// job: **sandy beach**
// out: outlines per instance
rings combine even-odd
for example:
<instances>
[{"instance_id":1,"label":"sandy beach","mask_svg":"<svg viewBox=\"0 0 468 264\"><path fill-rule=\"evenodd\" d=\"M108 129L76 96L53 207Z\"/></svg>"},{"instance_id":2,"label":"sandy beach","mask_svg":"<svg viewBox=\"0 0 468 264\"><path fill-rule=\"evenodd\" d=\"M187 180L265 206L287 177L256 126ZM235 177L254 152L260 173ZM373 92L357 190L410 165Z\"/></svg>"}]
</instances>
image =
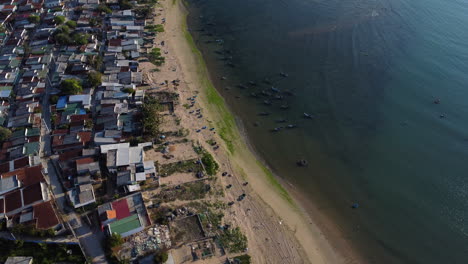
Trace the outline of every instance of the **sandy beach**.
<instances>
[{"instance_id":1,"label":"sandy beach","mask_svg":"<svg viewBox=\"0 0 468 264\"><path fill-rule=\"evenodd\" d=\"M253 263L361 263L356 256L351 257L351 248L340 239L340 233L331 226L327 226L323 217L318 221L308 215L300 204L300 195L291 187L284 188L285 183L280 184L275 176L270 173L253 153L239 129L238 125L222 99L211 83L207 70L200 53L196 48L186 27L186 10L181 1L163 0L156 9L155 23L160 24L163 18L165 19L165 32L157 34L155 46L162 49L167 62L157 71L151 70L156 67L147 62L141 63L146 81L152 86L158 86L166 80L180 80L179 87L161 86L161 91L165 89L179 93L182 103L187 98L197 95L196 108L200 108L204 118L197 118L185 108L180 106L176 107L175 114L180 120L180 125L190 131L188 138L202 145L211 152L220 165L220 170L230 173L233 177L219 177L223 185L232 184L232 191L225 193L225 200L235 200L239 193L245 192L247 196L244 202L238 203L227 210L225 220L239 226L248 238L248 254L252 256ZM222 147L215 150L206 143L207 140L215 140ZM216 128L215 132L206 129L199 132L195 131L204 126ZM324 227L332 236L326 237L322 231ZM249 182L248 186L242 186L245 181Z\"/></svg>"}]
</instances>

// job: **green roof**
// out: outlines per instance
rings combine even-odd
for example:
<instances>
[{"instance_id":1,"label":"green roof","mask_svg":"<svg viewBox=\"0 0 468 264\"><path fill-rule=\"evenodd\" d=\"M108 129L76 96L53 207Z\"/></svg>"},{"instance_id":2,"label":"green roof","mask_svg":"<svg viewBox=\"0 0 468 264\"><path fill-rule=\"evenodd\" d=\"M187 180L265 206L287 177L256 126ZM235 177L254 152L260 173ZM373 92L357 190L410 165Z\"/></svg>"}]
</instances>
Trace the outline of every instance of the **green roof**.
<instances>
[{"instance_id":1,"label":"green roof","mask_svg":"<svg viewBox=\"0 0 468 264\"><path fill-rule=\"evenodd\" d=\"M39 153L40 146L39 142L31 142L29 143L25 143L24 146L24 154L27 155L31 155Z\"/></svg>"},{"instance_id":2,"label":"green roof","mask_svg":"<svg viewBox=\"0 0 468 264\"><path fill-rule=\"evenodd\" d=\"M27 128L26 132L26 136L40 136L40 129L38 128Z\"/></svg>"},{"instance_id":3,"label":"green roof","mask_svg":"<svg viewBox=\"0 0 468 264\"><path fill-rule=\"evenodd\" d=\"M113 233L117 233L121 235L125 233L141 227L141 224L137 214L135 214L117 221L113 222L109 224L110 231Z\"/></svg>"},{"instance_id":4,"label":"green roof","mask_svg":"<svg viewBox=\"0 0 468 264\"><path fill-rule=\"evenodd\" d=\"M25 133L25 129L21 128L23 129L19 129L13 132L10 137L11 138L24 137Z\"/></svg>"}]
</instances>

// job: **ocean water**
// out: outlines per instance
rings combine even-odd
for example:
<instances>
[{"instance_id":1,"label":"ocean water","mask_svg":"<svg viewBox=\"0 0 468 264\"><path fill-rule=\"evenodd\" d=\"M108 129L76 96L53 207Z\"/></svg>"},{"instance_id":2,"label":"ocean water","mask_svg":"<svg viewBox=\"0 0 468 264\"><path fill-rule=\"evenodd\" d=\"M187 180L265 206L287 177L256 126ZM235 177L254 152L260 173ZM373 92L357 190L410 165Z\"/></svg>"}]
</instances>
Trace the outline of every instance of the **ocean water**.
<instances>
[{"instance_id":1,"label":"ocean water","mask_svg":"<svg viewBox=\"0 0 468 264\"><path fill-rule=\"evenodd\" d=\"M346 239L372 263L468 263L468 1L406 0L189 0L189 28L204 56L216 86L240 120L255 150L275 173L301 190L320 211L334 220ZM270 130L289 124L298 126L292 129L282 128L278 133ZM298 159L307 159L308 167L297 167ZM359 202L360 208L352 210L349 205ZM313 119L304 119L303 112L313 115ZM286 123L277 123L278 119L287 119ZM268 112L269 116L260 116L260 112Z\"/></svg>"}]
</instances>

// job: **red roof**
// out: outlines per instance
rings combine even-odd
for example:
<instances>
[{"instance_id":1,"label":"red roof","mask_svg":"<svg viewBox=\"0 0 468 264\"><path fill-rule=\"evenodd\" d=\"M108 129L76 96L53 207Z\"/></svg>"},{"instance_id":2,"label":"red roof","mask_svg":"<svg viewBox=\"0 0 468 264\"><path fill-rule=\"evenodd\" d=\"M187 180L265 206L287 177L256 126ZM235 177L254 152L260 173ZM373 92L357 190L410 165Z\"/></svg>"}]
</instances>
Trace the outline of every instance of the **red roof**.
<instances>
[{"instance_id":1,"label":"red roof","mask_svg":"<svg viewBox=\"0 0 468 264\"><path fill-rule=\"evenodd\" d=\"M80 158L82 159L77 159L76 161L76 165L88 164L94 162L94 159L92 158Z\"/></svg>"},{"instance_id":2,"label":"red roof","mask_svg":"<svg viewBox=\"0 0 468 264\"><path fill-rule=\"evenodd\" d=\"M55 212L52 205L51 201L46 202L42 203L35 205L34 204L33 211L34 216L37 220L36 225L37 228L42 229L47 229L52 228L59 224L59 221Z\"/></svg>"},{"instance_id":3,"label":"red roof","mask_svg":"<svg viewBox=\"0 0 468 264\"><path fill-rule=\"evenodd\" d=\"M0 173L4 173L9 172L9 167L10 169L9 162L3 162L5 163L1 163L0 166Z\"/></svg>"},{"instance_id":4,"label":"red roof","mask_svg":"<svg viewBox=\"0 0 468 264\"><path fill-rule=\"evenodd\" d=\"M1 178L5 178L10 177L16 175L23 185L26 186L32 185L37 183L43 181L42 165L37 165L37 166L21 168L10 172L4 173L1 176Z\"/></svg>"},{"instance_id":5,"label":"red roof","mask_svg":"<svg viewBox=\"0 0 468 264\"><path fill-rule=\"evenodd\" d=\"M70 118L70 122L77 122L87 120L91 117L87 114L83 114L81 115L71 115Z\"/></svg>"},{"instance_id":6,"label":"red roof","mask_svg":"<svg viewBox=\"0 0 468 264\"><path fill-rule=\"evenodd\" d=\"M82 155L82 150L80 149L76 149L74 150L70 150L60 154L59 156L59 160L61 161L65 161L70 160L74 158L79 157Z\"/></svg>"},{"instance_id":7,"label":"red roof","mask_svg":"<svg viewBox=\"0 0 468 264\"><path fill-rule=\"evenodd\" d=\"M112 206L113 208L116 212L116 216L119 220L127 217L131 215L129 209L128 204L126 199L121 199L123 200L116 201L112 203Z\"/></svg>"},{"instance_id":8,"label":"red roof","mask_svg":"<svg viewBox=\"0 0 468 264\"><path fill-rule=\"evenodd\" d=\"M92 133L93 132L89 132L81 131L83 132L78 132L78 137L79 135L80 140L83 144L84 145L89 142L91 141Z\"/></svg>"},{"instance_id":9,"label":"red roof","mask_svg":"<svg viewBox=\"0 0 468 264\"><path fill-rule=\"evenodd\" d=\"M5 206L6 212L10 212L17 209L22 207L21 190L15 190L5 195Z\"/></svg>"},{"instance_id":10,"label":"red roof","mask_svg":"<svg viewBox=\"0 0 468 264\"><path fill-rule=\"evenodd\" d=\"M21 167L29 166L29 158L30 157L27 156L14 160L14 169L23 168Z\"/></svg>"},{"instance_id":11,"label":"red roof","mask_svg":"<svg viewBox=\"0 0 468 264\"><path fill-rule=\"evenodd\" d=\"M121 39L110 39L109 42L109 46L121 46Z\"/></svg>"},{"instance_id":12,"label":"red roof","mask_svg":"<svg viewBox=\"0 0 468 264\"><path fill-rule=\"evenodd\" d=\"M23 194L24 206L29 205L35 202L37 202L43 200L42 194L42 190L41 185L40 183L36 183L38 184L30 185L23 189Z\"/></svg>"},{"instance_id":13,"label":"red roof","mask_svg":"<svg viewBox=\"0 0 468 264\"><path fill-rule=\"evenodd\" d=\"M0 198L0 213L4 213L4 199L2 198Z\"/></svg>"}]
</instances>

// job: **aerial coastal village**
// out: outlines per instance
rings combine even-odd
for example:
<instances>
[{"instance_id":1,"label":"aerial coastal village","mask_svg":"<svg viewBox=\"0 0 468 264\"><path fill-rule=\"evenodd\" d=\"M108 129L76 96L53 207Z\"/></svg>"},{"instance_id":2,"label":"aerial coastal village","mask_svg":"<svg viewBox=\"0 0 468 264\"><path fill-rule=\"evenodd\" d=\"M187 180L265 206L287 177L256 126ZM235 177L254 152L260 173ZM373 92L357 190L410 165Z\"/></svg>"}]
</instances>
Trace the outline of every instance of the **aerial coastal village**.
<instances>
[{"instance_id":1,"label":"aerial coastal village","mask_svg":"<svg viewBox=\"0 0 468 264\"><path fill-rule=\"evenodd\" d=\"M287 263L308 263L306 255L291 229L253 189L254 183L230 161L229 154L234 152L233 144L207 109L202 86L187 67L191 64L182 55L188 42L184 36L185 14L179 1L159 0L130 1L126 0L0 0L0 248L0 263ZM272 199L282 199L279 194Z\"/></svg>"}]
</instances>

